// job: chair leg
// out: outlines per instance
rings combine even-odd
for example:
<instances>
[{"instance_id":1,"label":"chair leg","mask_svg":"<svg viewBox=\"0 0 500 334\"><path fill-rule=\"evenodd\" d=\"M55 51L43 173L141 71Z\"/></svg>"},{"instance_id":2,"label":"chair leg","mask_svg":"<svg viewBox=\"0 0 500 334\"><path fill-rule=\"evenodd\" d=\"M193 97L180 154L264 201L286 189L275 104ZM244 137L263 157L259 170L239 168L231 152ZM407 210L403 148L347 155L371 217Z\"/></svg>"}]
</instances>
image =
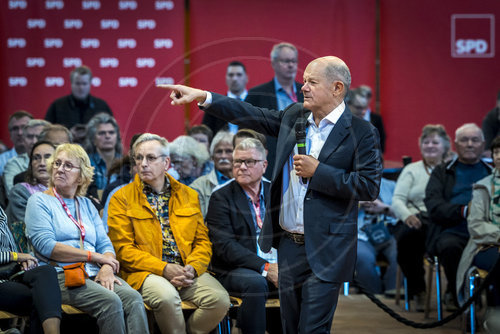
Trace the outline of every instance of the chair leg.
<instances>
[{"instance_id":1,"label":"chair leg","mask_svg":"<svg viewBox=\"0 0 500 334\"><path fill-rule=\"evenodd\" d=\"M399 266L398 266L396 274L396 284L395 301L395 305L399 305L401 296L400 297L401 281L401 270ZM405 299L406 301L406 298Z\"/></svg>"},{"instance_id":2,"label":"chair leg","mask_svg":"<svg viewBox=\"0 0 500 334\"><path fill-rule=\"evenodd\" d=\"M404 282L405 300L405 307L406 311L410 311L410 302L408 292L407 278L405 276L404 278Z\"/></svg>"},{"instance_id":3,"label":"chair leg","mask_svg":"<svg viewBox=\"0 0 500 334\"><path fill-rule=\"evenodd\" d=\"M426 280L426 301L424 311L424 316L425 318L429 318L430 309L430 305L432 292L433 272L434 269L432 265L428 265L427 267L428 271L426 274L427 275Z\"/></svg>"},{"instance_id":4,"label":"chair leg","mask_svg":"<svg viewBox=\"0 0 500 334\"><path fill-rule=\"evenodd\" d=\"M441 298L442 294L441 293L441 283L440 266L439 261L437 256L434 256L434 268L436 275L436 286L437 302L438 320L442 320L443 315L442 308L442 302Z\"/></svg>"}]
</instances>

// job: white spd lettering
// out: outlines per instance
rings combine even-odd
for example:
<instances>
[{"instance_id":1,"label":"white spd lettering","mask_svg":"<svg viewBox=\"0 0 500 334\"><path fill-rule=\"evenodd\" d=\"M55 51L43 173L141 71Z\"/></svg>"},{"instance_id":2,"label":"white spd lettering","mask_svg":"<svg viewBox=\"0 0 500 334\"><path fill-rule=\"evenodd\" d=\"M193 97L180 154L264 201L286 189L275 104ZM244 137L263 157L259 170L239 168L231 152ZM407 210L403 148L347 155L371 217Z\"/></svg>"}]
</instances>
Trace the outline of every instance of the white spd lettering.
<instances>
[{"instance_id":1,"label":"white spd lettering","mask_svg":"<svg viewBox=\"0 0 500 334\"><path fill-rule=\"evenodd\" d=\"M62 48L63 44L63 40L59 38L45 38L44 41L44 47L47 48Z\"/></svg>"},{"instance_id":2,"label":"white spd lettering","mask_svg":"<svg viewBox=\"0 0 500 334\"><path fill-rule=\"evenodd\" d=\"M64 22L64 29L80 29L83 27L83 23L81 19L65 19Z\"/></svg>"},{"instance_id":3,"label":"white spd lettering","mask_svg":"<svg viewBox=\"0 0 500 334\"><path fill-rule=\"evenodd\" d=\"M137 78L133 77L119 77L118 82L118 86L121 87L136 87L138 83Z\"/></svg>"},{"instance_id":4,"label":"white spd lettering","mask_svg":"<svg viewBox=\"0 0 500 334\"><path fill-rule=\"evenodd\" d=\"M101 5L100 1L94 0L83 0L82 3L82 9L85 10L96 10L100 9Z\"/></svg>"},{"instance_id":5,"label":"white spd lettering","mask_svg":"<svg viewBox=\"0 0 500 334\"><path fill-rule=\"evenodd\" d=\"M116 58L100 58L100 67L103 68L114 68L118 67L119 63L119 60Z\"/></svg>"},{"instance_id":6,"label":"white spd lettering","mask_svg":"<svg viewBox=\"0 0 500 334\"><path fill-rule=\"evenodd\" d=\"M137 8L137 2L135 1L119 1L118 6L119 10L136 10Z\"/></svg>"},{"instance_id":7,"label":"white spd lettering","mask_svg":"<svg viewBox=\"0 0 500 334\"><path fill-rule=\"evenodd\" d=\"M7 43L7 47L10 48L25 48L26 46L26 40L23 38L8 38Z\"/></svg>"},{"instance_id":8,"label":"white spd lettering","mask_svg":"<svg viewBox=\"0 0 500 334\"><path fill-rule=\"evenodd\" d=\"M155 29L156 25L156 24L155 20L149 19L139 19L141 20L137 20L137 29L141 30L148 29L152 30Z\"/></svg>"},{"instance_id":9,"label":"white spd lettering","mask_svg":"<svg viewBox=\"0 0 500 334\"><path fill-rule=\"evenodd\" d=\"M174 84L174 79L171 77L157 77L155 80L155 84L157 85L164 84Z\"/></svg>"},{"instance_id":10,"label":"white spd lettering","mask_svg":"<svg viewBox=\"0 0 500 334\"><path fill-rule=\"evenodd\" d=\"M26 67L30 68L34 67L38 67L41 68L45 66L45 59L41 57L30 57L26 58Z\"/></svg>"},{"instance_id":11,"label":"white spd lettering","mask_svg":"<svg viewBox=\"0 0 500 334\"><path fill-rule=\"evenodd\" d=\"M128 39L122 38L124 39L118 39L117 42L117 47L120 49L128 48L132 49L135 48L137 44L135 39Z\"/></svg>"},{"instance_id":12,"label":"white spd lettering","mask_svg":"<svg viewBox=\"0 0 500 334\"><path fill-rule=\"evenodd\" d=\"M9 77L8 80L9 87L26 87L28 82L26 77Z\"/></svg>"},{"instance_id":13,"label":"white spd lettering","mask_svg":"<svg viewBox=\"0 0 500 334\"><path fill-rule=\"evenodd\" d=\"M100 21L101 30L102 28L103 30L110 29L118 29L120 24L119 25L119 21L115 19L104 19Z\"/></svg>"},{"instance_id":14,"label":"white spd lettering","mask_svg":"<svg viewBox=\"0 0 500 334\"><path fill-rule=\"evenodd\" d=\"M85 38L81 39L81 48L87 49L88 48L99 48L100 44L100 42L98 39L92 38Z\"/></svg>"},{"instance_id":15,"label":"white spd lettering","mask_svg":"<svg viewBox=\"0 0 500 334\"><path fill-rule=\"evenodd\" d=\"M164 49L169 49L173 47L173 41L170 39L154 39L154 48L157 49L166 48Z\"/></svg>"},{"instance_id":16,"label":"white spd lettering","mask_svg":"<svg viewBox=\"0 0 500 334\"><path fill-rule=\"evenodd\" d=\"M155 1L155 10L172 10L174 7L174 2L172 1Z\"/></svg>"},{"instance_id":17,"label":"white spd lettering","mask_svg":"<svg viewBox=\"0 0 500 334\"><path fill-rule=\"evenodd\" d=\"M60 0L48 0L46 1L45 2L45 8L49 10L54 9L60 10L64 8L64 2Z\"/></svg>"},{"instance_id":18,"label":"white spd lettering","mask_svg":"<svg viewBox=\"0 0 500 334\"><path fill-rule=\"evenodd\" d=\"M30 29L34 29L36 28L43 29L46 27L46 23L45 19L28 19L27 22L27 28Z\"/></svg>"},{"instance_id":19,"label":"white spd lettering","mask_svg":"<svg viewBox=\"0 0 500 334\"><path fill-rule=\"evenodd\" d=\"M64 78L60 77L46 77L45 80L45 86L48 87L62 87L64 84Z\"/></svg>"},{"instance_id":20,"label":"white spd lettering","mask_svg":"<svg viewBox=\"0 0 500 334\"><path fill-rule=\"evenodd\" d=\"M456 53L459 54L484 54L488 49L488 42L482 39L460 39L456 41Z\"/></svg>"},{"instance_id":21,"label":"white spd lettering","mask_svg":"<svg viewBox=\"0 0 500 334\"><path fill-rule=\"evenodd\" d=\"M82 61L81 58L75 58L65 57L67 58L63 58L63 67L66 68L78 67L82 65Z\"/></svg>"},{"instance_id":22,"label":"white spd lettering","mask_svg":"<svg viewBox=\"0 0 500 334\"><path fill-rule=\"evenodd\" d=\"M137 58L136 61L136 67L139 68L145 68L143 67L153 68L155 65L155 59L151 58Z\"/></svg>"},{"instance_id":23,"label":"white spd lettering","mask_svg":"<svg viewBox=\"0 0 500 334\"><path fill-rule=\"evenodd\" d=\"M27 7L27 1L21 0L10 0L8 3L8 8L11 9L26 9Z\"/></svg>"}]
</instances>

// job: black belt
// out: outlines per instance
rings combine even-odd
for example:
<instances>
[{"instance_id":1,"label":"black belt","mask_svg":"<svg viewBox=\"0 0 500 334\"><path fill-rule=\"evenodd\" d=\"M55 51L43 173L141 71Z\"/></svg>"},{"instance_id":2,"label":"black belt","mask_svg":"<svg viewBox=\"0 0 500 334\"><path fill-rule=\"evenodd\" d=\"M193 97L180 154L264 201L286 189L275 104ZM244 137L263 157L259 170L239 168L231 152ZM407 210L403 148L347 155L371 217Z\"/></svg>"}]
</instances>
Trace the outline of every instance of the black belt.
<instances>
[{"instance_id":1,"label":"black belt","mask_svg":"<svg viewBox=\"0 0 500 334\"><path fill-rule=\"evenodd\" d=\"M304 234L297 233L293 233L286 231L284 232L284 236L291 240L295 243L301 245L305 244L305 239Z\"/></svg>"}]
</instances>

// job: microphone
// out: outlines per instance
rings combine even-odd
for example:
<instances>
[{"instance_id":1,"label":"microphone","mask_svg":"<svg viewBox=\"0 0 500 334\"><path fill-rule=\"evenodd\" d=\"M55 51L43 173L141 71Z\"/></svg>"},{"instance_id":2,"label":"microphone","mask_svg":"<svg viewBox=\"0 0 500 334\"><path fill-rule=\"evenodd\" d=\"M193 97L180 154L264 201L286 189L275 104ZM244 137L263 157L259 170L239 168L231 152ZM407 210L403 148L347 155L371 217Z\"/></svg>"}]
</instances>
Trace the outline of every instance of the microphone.
<instances>
[{"instance_id":1,"label":"microphone","mask_svg":"<svg viewBox=\"0 0 500 334\"><path fill-rule=\"evenodd\" d=\"M303 115L298 118L296 123L295 126L295 135L297 144L298 152L301 155L305 155L307 154L306 145L306 133L307 121L306 119ZM307 178L302 177L302 181L305 185L307 182Z\"/></svg>"}]
</instances>

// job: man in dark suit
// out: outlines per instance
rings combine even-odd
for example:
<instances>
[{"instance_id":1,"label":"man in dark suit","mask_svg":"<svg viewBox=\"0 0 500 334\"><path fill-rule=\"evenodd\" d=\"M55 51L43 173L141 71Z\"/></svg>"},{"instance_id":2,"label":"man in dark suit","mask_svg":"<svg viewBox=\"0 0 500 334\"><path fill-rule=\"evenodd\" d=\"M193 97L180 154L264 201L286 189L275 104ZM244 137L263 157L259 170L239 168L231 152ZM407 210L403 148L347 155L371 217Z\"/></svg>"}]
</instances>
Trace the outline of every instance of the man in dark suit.
<instances>
[{"instance_id":1,"label":"man in dark suit","mask_svg":"<svg viewBox=\"0 0 500 334\"><path fill-rule=\"evenodd\" d=\"M280 318L278 311L266 317L266 310L265 303L271 291L277 297L278 277L277 252L275 248L269 253L262 252L257 242L261 230L266 208L265 201L269 194L270 182L262 178L267 166L266 151L259 140L252 138L246 138L233 150L233 166L232 170L234 179L228 182L212 193L206 219L213 250L212 265L212 270L216 273L219 280L229 293L242 298L242 304L238 309L238 326L243 333L265 334L267 324L268 333L281 333Z\"/></svg>"},{"instance_id":2,"label":"man in dark suit","mask_svg":"<svg viewBox=\"0 0 500 334\"><path fill-rule=\"evenodd\" d=\"M189 103L195 100L209 113L269 135L278 137L277 154L272 180L270 197L266 203L266 215L259 242L262 251L267 251L273 246L278 249L279 283L282 325L285 333L330 333L331 326L341 283L352 279L356 257L358 201L373 201L378 195L382 170L378 134L375 128L369 123L352 115L343 102L351 81L350 70L340 58L330 56L316 59L309 63L304 73L304 104L296 103L281 112L259 108L209 92L178 85L165 85L161 87L172 90L171 96L173 105ZM298 154L295 127L305 117L308 124L306 139L307 154Z\"/></svg>"},{"instance_id":3,"label":"man in dark suit","mask_svg":"<svg viewBox=\"0 0 500 334\"><path fill-rule=\"evenodd\" d=\"M295 46L289 43L280 43L274 45L270 55L271 59L271 65L275 74L274 78L270 81L250 89L245 101L255 106L275 110L283 110L292 103L305 101L301 90L302 84L295 81L298 65L298 52ZM266 136L269 165L265 175L266 178L271 178L276 156L276 148L277 142L275 137L271 136Z\"/></svg>"}]
</instances>

